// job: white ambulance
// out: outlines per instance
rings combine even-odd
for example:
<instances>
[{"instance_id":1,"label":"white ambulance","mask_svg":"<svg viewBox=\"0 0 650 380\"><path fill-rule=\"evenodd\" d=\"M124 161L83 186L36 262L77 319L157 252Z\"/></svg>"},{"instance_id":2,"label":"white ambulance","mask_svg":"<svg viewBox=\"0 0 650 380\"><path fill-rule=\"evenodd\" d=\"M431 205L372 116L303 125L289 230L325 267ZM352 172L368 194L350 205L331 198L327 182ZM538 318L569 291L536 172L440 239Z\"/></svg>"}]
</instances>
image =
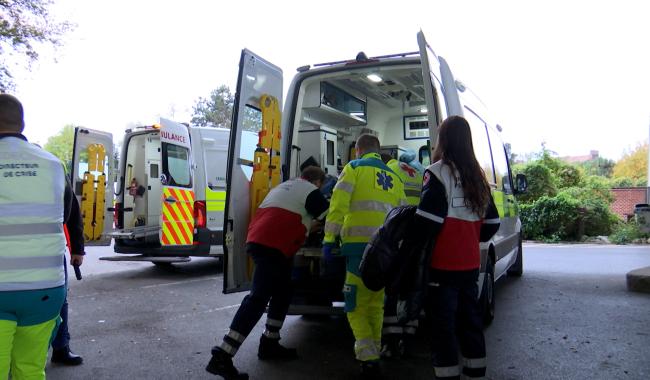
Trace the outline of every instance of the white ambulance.
<instances>
[{"instance_id":1,"label":"white ambulance","mask_svg":"<svg viewBox=\"0 0 650 380\"><path fill-rule=\"evenodd\" d=\"M449 115L463 115L471 124L476 155L487 175L502 219L501 228L494 238L483 246L480 283L483 301L486 307L486 320L492 319L494 307L493 282L507 272L517 275L522 273L521 227L514 195L526 187L524 176L512 181L508 157L500 136L500 129L490 117L482 104L465 85L455 79L446 61L432 51L421 31L417 37L419 51L408 53L368 58L361 52L355 59L300 67L289 88L281 117L280 150L281 181L298 176L302 165L309 160L314 161L335 178L346 163L355 158L352 148L357 137L363 133L372 133L380 139L383 151L396 157L404 150L416 151L423 165L429 165L431 147L436 144L437 125ZM251 180L248 171L252 163L245 158L250 155L242 143L244 130L251 131L250 115L261 114L260 100L270 96L282 101L283 77L281 69L247 50L242 51L228 157L224 252L224 293L249 289L253 268L245 252L245 240L251 212ZM340 303L344 272L332 273L321 265L320 247L304 247L296 256L294 278L296 292L290 313L301 314L331 313ZM264 117L259 117L258 131L265 125Z\"/></svg>"},{"instance_id":2,"label":"white ambulance","mask_svg":"<svg viewBox=\"0 0 650 380\"><path fill-rule=\"evenodd\" d=\"M158 264L189 261L191 256L217 257L222 255L224 209L226 193L226 167L229 130L220 128L192 127L162 118L158 124L130 129L125 132L119 163L114 162L112 134L80 127L75 129L74 151L71 176L74 189L80 202L86 245L109 245L114 238L114 251L124 255L102 258L108 260L151 261ZM254 149L255 139L250 139ZM248 136L244 133L242 137L245 141Z\"/></svg>"}]
</instances>

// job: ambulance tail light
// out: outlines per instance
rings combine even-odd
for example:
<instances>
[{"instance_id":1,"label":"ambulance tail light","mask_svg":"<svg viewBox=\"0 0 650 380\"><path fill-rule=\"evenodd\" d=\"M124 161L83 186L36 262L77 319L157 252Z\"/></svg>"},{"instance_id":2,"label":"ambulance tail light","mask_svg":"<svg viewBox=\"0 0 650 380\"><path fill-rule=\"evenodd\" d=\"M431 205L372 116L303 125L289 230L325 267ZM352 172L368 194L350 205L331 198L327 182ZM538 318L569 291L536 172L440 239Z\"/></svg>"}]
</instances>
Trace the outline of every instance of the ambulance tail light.
<instances>
[{"instance_id":1,"label":"ambulance tail light","mask_svg":"<svg viewBox=\"0 0 650 380\"><path fill-rule=\"evenodd\" d=\"M194 216L195 228L206 228L207 222L206 205L206 201L194 201Z\"/></svg>"},{"instance_id":2,"label":"ambulance tail light","mask_svg":"<svg viewBox=\"0 0 650 380\"><path fill-rule=\"evenodd\" d=\"M122 229L122 226L120 222L120 214L121 202L120 204L119 202L114 204L113 211L113 223L115 228L118 229Z\"/></svg>"}]
</instances>

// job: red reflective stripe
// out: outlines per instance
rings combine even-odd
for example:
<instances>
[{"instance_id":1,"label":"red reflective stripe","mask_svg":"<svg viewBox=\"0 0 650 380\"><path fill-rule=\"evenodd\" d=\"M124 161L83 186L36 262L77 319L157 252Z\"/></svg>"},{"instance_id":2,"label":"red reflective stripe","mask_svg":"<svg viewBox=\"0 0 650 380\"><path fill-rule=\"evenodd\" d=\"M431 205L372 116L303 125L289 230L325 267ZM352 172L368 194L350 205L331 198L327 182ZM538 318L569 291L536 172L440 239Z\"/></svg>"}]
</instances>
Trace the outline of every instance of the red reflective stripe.
<instances>
[{"instance_id":1,"label":"red reflective stripe","mask_svg":"<svg viewBox=\"0 0 650 380\"><path fill-rule=\"evenodd\" d=\"M177 201L175 204L178 210L179 215L184 219L181 219L177 218L174 220L190 220L190 216L187 215L184 202L184 197L182 197L179 193L183 194L179 190L178 192L174 189L170 189L171 192L173 196Z\"/></svg>"},{"instance_id":2,"label":"red reflective stripe","mask_svg":"<svg viewBox=\"0 0 650 380\"><path fill-rule=\"evenodd\" d=\"M167 237L171 238L171 243L175 244L179 244L182 242L181 241L172 226L173 220L168 220L164 223L163 227L163 231L167 231L167 232L169 236ZM166 204L165 206L168 211L171 215L173 219L175 217L173 211L173 210L170 206Z\"/></svg>"},{"instance_id":3,"label":"red reflective stripe","mask_svg":"<svg viewBox=\"0 0 650 380\"><path fill-rule=\"evenodd\" d=\"M173 189L173 193L176 199L181 202L177 202L178 209L179 209L184 221L186 221L190 224L193 219L193 214L190 206L190 202L185 195L186 191Z\"/></svg>"},{"instance_id":4,"label":"red reflective stripe","mask_svg":"<svg viewBox=\"0 0 650 380\"><path fill-rule=\"evenodd\" d=\"M163 227L162 237L162 241L163 245L170 245L170 242L168 238L166 233L165 232L164 228Z\"/></svg>"},{"instance_id":5,"label":"red reflective stripe","mask_svg":"<svg viewBox=\"0 0 650 380\"><path fill-rule=\"evenodd\" d=\"M169 206L169 211L173 219L170 223L181 223L178 216L173 207L174 206ZM184 238L185 239L181 242L188 245L191 240L187 235L185 229L181 227L183 226L179 226L179 229ZM174 228L173 227L169 229L173 231L175 232Z\"/></svg>"}]
</instances>

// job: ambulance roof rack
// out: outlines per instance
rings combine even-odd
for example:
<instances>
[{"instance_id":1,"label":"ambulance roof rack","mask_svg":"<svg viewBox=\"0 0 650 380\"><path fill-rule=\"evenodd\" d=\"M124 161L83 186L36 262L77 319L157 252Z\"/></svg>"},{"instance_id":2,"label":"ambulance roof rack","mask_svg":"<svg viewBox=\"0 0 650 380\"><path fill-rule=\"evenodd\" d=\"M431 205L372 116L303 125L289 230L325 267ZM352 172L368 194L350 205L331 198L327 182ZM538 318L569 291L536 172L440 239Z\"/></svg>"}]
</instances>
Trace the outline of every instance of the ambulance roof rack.
<instances>
[{"instance_id":1,"label":"ambulance roof rack","mask_svg":"<svg viewBox=\"0 0 650 380\"><path fill-rule=\"evenodd\" d=\"M320 67L336 65L341 64L353 64L366 63L382 59L393 58L402 58L410 56L415 56L420 54L418 50L415 52L410 52L385 55L370 57L369 58L362 52L358 53L356 59L352 60L335 61L331 62L322 63L314 64L313 67ZM298 69L302 69L305 67L303 66Z\"/></svg>"}]
</instances>

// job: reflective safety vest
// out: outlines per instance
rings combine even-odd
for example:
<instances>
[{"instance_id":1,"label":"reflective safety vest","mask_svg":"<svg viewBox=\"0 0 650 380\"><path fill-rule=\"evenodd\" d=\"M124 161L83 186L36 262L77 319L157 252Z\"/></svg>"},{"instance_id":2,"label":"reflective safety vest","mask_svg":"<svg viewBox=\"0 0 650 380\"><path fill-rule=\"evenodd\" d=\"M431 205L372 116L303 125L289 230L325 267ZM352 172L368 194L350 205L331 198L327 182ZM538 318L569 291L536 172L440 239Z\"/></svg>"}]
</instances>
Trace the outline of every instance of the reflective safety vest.
<instances>
[{"instance_id":1,"label":"reflective safety vest","mask_svg":"<svg viewBox=\"0 0 650 380\"><path fill-rule=\"evenodd\" d=\"M6 137L0 140L0 291L12 291L46 289L64 285L64 258L66 243L63 228L65 176L62 164L55 156L17 137Z\"/></svg>"},{"instance_id":2,"label":"reflective safety vest","mask_svg":"<svg viewBox=\"0 0 650 380\"><path fill-rule=\"evenodd\" d=\"M386 165L394 172L399 175L404 185L404 191L409 205L418 205L420 201L420 196L421 192L423 175L417 170L404 162L401 162L395 159L391 159Z\"/></svg>"},{"instance_id":3,"label":"reflective safety vest","mask_svg":"<svg viewBox=\"0 0 650 380\"><path fill-rule=\"evenodd\" d=\"M350 162L345 166L334 188L328 216L326 221L324 243L335 243L337 236L341 236L342 254L361 254L366 244L374 233L383 223L387 213L396 206L406 204L403 185L398 175L394 172L381 161L379 154L373 153L368 153L361 158Z\"/></svg>"}]
</instances>

